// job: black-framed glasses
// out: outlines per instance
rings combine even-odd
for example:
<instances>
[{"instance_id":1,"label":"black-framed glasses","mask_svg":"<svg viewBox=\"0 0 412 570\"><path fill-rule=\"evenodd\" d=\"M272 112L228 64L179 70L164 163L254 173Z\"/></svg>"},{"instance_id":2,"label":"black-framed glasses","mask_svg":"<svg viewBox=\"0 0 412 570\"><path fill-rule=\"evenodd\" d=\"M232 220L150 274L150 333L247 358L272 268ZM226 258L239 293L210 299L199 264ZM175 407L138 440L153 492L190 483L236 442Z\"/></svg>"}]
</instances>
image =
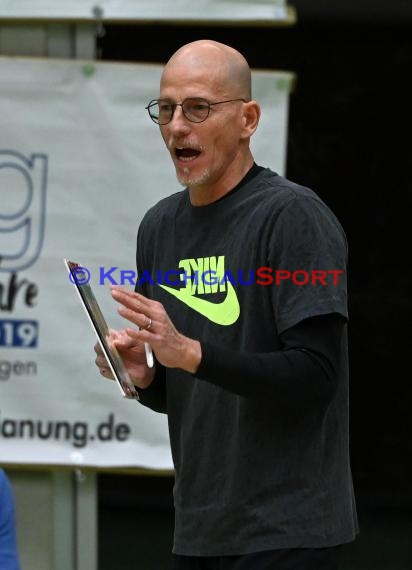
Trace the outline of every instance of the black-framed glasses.
<instances>
[{"instance_id":1,"label":"black-framed glasses","mask_svg":"<svg viewBox=\"0 0 412 570\"><path fill-rule=\"evenodd\" d=\"M192 98L187 98L181 103L174 103L167 99L151 100L145 109L147 109L150 117L156 124L163 125L167 124L172 120L176 107L180 106L185 117L190 121L196 123L200 123L204 121L208 118L212 106L231 102L240 101L247 102L247 99L239 98L211 103L204 98L194 97Z\"/></svg>"}]
</instances>

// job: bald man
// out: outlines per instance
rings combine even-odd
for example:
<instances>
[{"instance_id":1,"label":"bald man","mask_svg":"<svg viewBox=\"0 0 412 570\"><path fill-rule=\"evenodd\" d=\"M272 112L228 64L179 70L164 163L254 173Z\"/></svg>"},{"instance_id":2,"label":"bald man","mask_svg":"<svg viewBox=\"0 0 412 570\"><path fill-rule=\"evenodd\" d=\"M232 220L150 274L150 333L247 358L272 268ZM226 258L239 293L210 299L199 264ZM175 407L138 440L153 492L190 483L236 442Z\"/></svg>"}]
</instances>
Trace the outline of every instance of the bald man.
<instances>
[{"instance_id":1,"label":"bald man","mask_svg":"<svg viewBox=\"0 0 412 570\"><path fill-rule=\"evenodd\" d=\"M139 282L134 293L114 287L111 295L120 304L119 313L132 324L116 334L116 344L140 395L140 402L158 412L167 413L176 479L174 488L175 522L173 554L174 568L181 570L292 570L337 570L343 545L353 540L358 530L349 459L348 426L348 362L347 345L346 238L338 219L315 193L255 163L249 142L259 123L260 107L251 95L251 74L246 58L229 46L205 39L183 46L169 59L162 73L159 96L146 106L150 117L159 127L183 189L162 200L146 213L138 231L136 256ZM152 346L157 364L152 370L146 366L144 342ZM97 346L96 362L103 376L111 376L104 358Z\"/></svg>"}]
</instances>

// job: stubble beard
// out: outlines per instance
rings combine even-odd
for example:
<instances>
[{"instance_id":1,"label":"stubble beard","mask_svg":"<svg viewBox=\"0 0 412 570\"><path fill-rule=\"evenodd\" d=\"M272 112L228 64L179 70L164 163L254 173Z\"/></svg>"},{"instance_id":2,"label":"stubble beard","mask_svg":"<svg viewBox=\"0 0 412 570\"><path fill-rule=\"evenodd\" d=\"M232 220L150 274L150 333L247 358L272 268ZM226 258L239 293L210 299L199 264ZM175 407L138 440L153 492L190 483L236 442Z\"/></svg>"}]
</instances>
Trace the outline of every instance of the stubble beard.
<instances>
[{"instance_id":1,"label":"stubble beard","mask_svg":"<svg viewBox=\"0 0 412 570\"><path fill-rule=\"evenodd\" d=\"M208 169L205 169L202 173L197 176L191 177L190 168L185 167L182 174L177 173L177 178L180 184L184 187L195 188L204 184L208 181L210 177L210 173Z\"/></svg>"}]
</instances>

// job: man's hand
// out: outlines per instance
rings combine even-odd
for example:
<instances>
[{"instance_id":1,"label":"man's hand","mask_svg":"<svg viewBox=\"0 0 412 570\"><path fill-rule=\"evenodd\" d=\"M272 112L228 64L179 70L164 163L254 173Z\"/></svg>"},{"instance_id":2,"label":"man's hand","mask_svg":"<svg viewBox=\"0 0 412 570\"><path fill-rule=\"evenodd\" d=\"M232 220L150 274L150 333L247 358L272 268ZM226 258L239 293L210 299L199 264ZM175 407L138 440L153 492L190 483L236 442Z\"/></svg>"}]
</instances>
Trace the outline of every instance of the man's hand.
<instances>
[{"instance_id":1,"label":"man's hand","mask_svg":"<svg viewBox=\"0 0 412 570\"><path fill-rule=\"evenodd\" d=\"M143 343L132 338L124 331L116 331L112 330L110 333L109 342L114 344L120 355L132 381L136 386L143 389L148 387L151 383L154 377L154 368L148 368L146 361L145 349ZM94 349L97 355L95 362L102 376L106 378L114 379L109 365L99 343L96 343Z\"/></svg>"},{"instance_id":2,"label":"man's hand","mask_svg":"<svg viewBox=\"0 0 412 570\"><path fill-rule=\"evenodd\" d=\"M114 286L111 288L112 296L121 306L118 310L120 315L139 327L139 329L127 328L126 331L132 341L141 343L148 342L152 348L158 361L166 367L173 368L180 368L191 373L195 373L201 361L201 346L199 342L184 336L178 332L161 303L147 298L137 293Z\"/></svg>"}]
</instances>

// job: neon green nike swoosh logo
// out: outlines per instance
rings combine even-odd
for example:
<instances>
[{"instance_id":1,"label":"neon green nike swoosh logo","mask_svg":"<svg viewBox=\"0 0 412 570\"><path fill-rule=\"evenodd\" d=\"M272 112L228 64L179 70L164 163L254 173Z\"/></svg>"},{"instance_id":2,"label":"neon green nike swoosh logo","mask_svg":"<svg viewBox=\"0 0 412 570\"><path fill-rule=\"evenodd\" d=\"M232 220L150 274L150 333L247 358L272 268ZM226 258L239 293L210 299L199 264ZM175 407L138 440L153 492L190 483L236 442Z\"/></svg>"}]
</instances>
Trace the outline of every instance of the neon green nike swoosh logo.
<instances>
[{"instance_id":1,"label":"neon green nike swoosh logo","mask_svg":"<svg viewBox=\"0 0 412 570\"><path fill-rule=\"evenodd\" d=\"M176 289L163 285L158 284L165 290L174 296L189 307L216 324L224 326L230 325L236 322L240 314L240 308L236 292L231 282L227 280L227 294L225 300L219 303L215 303L193 296L185 289Z\"/></svg>"}]
</instances>

